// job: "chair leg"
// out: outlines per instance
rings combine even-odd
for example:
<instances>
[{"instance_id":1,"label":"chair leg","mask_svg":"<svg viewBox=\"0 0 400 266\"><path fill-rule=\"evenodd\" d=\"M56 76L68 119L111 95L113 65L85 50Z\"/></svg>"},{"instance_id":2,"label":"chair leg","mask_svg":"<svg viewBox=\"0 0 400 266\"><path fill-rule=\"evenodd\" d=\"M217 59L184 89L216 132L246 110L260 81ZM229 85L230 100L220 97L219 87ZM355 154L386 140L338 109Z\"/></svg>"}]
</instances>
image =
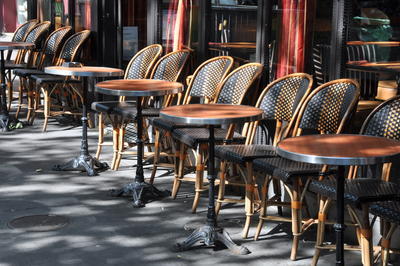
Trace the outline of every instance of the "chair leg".
<instances>
[{"instance_id":1,"label":"chair leg","mask_svg":"<svg viewBox=\"0 0 400 266\"><path fill-rule=\"evenodd\" d=\"M47 89L43 89L44 101L44 122L42 131L45 132L47 131L48 120L50 116L50 101L49 94Z\"/></svg>"},{"instance_id":2,"label":"chair leg","mask_svg":"<svg viewBox=\"0 0 400 266\"><path fill-rule=\"evenodd\" d=\"M118 145L117 150L116 157L113 170L118 170L120 163L122 159L122 154L124 146L125 128L126 127L122 126L118 129Z\"/></svg>"},{"instance_id":3,"label":"chair leg","mask_svg":"<svg viewBox=\"0 0 400 266\"><path fill-rule=\"evenodd\" d=\"M115 165L116 163L119 151L119 138L120 130L117 126L116 128L113 128L113 156L112 158L111 169L115 169L116 167Z\"/></svg>"},{"instance_id":4,"label":"chair leg","mask_svg":"<svg viewBox=\"0 0 400 266\"><path fill-rule=\"evenodd\" d=\"M150 178L150 184L153 184L154 180L156 174L159 161L160 151L160 131L157 129L155 129L154 148L153 168Z\"/></svg>"},{"instance_id":5,"label":"chair leg","mask_svg":"<svg viewBox=\"0 0 400 266\"><path fill-rule=\"evenodd\" d=\"M269 184L272 178L273 177L267 176L264 177L264 182L262 186L261 197L261 207L259 217L259 222L255 233L254 240L258 240L260 233L261 233L264 222L264 219L266 216L267 207L268 191Z\"/></svg>"},{"instance_id":6,"label":"chair leg","mask_svg":"<svg viewBox=\"0 0 400 266\"><path fill-rule=\"evenodd\" d=\"M13 101L13 88L12 75L11 70L9 70L8 75L8 80L7 84L8 90L8 107L7 105L8 110L10 110L12 101Z\"/></svg>"},{"instance_id":7,"label":"chair leg","mask_svg":"<svg viewBox=\"0 0 400 266\"><path fill-rule=\"evenodd\" d=\"M292 194L291 205L292 229L293 239L290 259L292 260L296 260L299 241L301 235L302 221L302 217L301 213L302 209L302 203L300 197L301 197L300 182L299 178L295 178L293 184Z\"/></svg>"},{"instance_id":8,"label":"chair leg","mask_svg":"<svg viewBox=\"0 0 400 266\"><path fill-rule=\"evenodd\" d=\"M175 173L172 191L172 195L171 195L173 199L176 199L177 194L179 190L181 183L181 179L183 176L184 167L186 152L185 154L186 149L185 145L183 143L179 143L181 144L175 145L180 148L176 150L176 155L174 165L175 170L174 173Z\"/></svg>"},{"instance_id":9,"label":"chair leg","mask_svg":"<svg viewBox=\"0 0 400 266\"><path fill-rule=\"evenodd\" d=\"M33 100L34 100L33 104L33 108L31 117L28 123L32 125L35 119L36 115L36 111L38 110L40 103L40 92L36 90L34 90L33 92L32 90L33 96ZM33 88L32 86L31 88Z\"/></svg>"},{"instance_id":10,"label":"chair leg","mask_svg":"<svg viewBox=\"0 0 400 266\"><path fill-rule=\"evenodd\" d=\"M28 122L31 120L32 114L34 110L34 97L33 92L27 85L26 87L27 94L27 98L28 104L27 102L28 107L28 110L27 114L26 119ZM26 85L26 82L25 83Z\"/></svg>"},{"instance_id":11,"label":"chair leg","mask_svg":"<svg viewBox=\"0 0 400 266\"><path fill-rule=\"evenodd\" d=\"M320 248L322 245L324 240L325 226L327 212L331 201L330 200L325 198L321 198L320 201L319 206L319 211L317 229L317 234L316 239L315 250L313 258L311 265L316 266L318 262L320 255L321 250Z\"/></svg>"},{"instance_id":12,"label":"chair leg","mask_svg":"<svg viewBox=\"0 0 400 266\"><path fill-rule=\"evenodd\" d=\"M372 235L372 231L370 226L369 217L368 204L363 204L362 207L362 216L360 220L362 224L361 225L361 230L360 228L361 236L361 241L362 257L362 261L363 265L369 266L373 265L373 256Z\"/></svg>"},{"instance_id":13,"label":"chair leg","mask_svg":"<svg viewBox=\"0 0 400 266\"><path fill-rule=\"evenodd\" d=\"M196 213L196 210L199 203L200 197L204 187L204 155L205 151L203 147L199 147L199 151L196 157L196 167L195 188L195 196L193 202L192 209L192 213Z\"/></svg>"},{"instance_id":14,"label":"chair leg","mask_svg":"<svg viewBox=\"0 0 400 266\"><path fill-rule=\"evenodd\" d=\"M272 180L273 184L273 187L275 196L277 197L279 202L281 202L281 193L282 195L281 189L281 185L280 180L276 179L274 179ZM277 208L278 214L279 216L283 216L282 206L279 206L278 204Z\"/></svg>"},{"instance_id":15,"label":"chair leg","mask_svg":"<svg viewBox=\"0 0 400 266\"><path fill-rule=\"evenodd\" d=\"M224 197L225 191L226 173L226 168L227 162L223 160L222 159L220 166L220 170L219 177L220 181L219 185L218 196L215 207L216 215L218 215L220 211Z\"/></svg>"},{"instance_id":16,"label":"chair leg","mask_svg":"<svg viewBox=\"0 0 400 266\"><path fill-rule=\"evenodd\" d=\"M242 233L242 238L247 238L251 221L251 218L254 213L254 193L255 187L254 178L253 167L252 162L248 162L247 164L246 162L246 175L245 179L246 183L245 196L245 203L246 219L244 227Z\"/></svg>"},{"instance_id":17,"label":"chair leg","mask_svg":"<svg viewBox=\"0 0 400 266\"><path fill-rule=\"evenodd\" d=\"M16 112L15 117L17 119L18 119L20 111L22 106L23 100L23 90L22 85L23 80L21 78L20 80L20 84L18 88L18 103ZM9 108L8 106L9 110L11 106L11 101L9 98ZM10 94L14 93L11 91L9 91Z\"/></svg>"},{"instance_id":18,"label":"chair leg","mask_svg":"<svg viewBox=\"0 0 400 266\"><path fill-rule=\"evenodd\" d=\"M104 127L103 114L101 111L98 116L98 122L99 120L98 127L98 142L97 149L95 157L99 160L101 152L102 152L102 148L104 141Z\"/></svg>"}]
</instances>

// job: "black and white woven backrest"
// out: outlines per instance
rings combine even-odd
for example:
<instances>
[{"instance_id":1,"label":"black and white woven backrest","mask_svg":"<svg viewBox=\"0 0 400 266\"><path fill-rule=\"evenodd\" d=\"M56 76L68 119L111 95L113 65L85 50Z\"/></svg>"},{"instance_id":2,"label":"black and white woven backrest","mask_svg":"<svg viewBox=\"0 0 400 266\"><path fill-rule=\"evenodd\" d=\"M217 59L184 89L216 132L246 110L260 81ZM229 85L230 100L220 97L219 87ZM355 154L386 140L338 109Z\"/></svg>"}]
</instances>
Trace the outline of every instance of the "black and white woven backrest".
<instances>
[{"instance_id":1,"label":"black and white woven backrest","mask_svg":"<svg viewBox=\"0 0 400 266\"><path fill-rule=\"evenodd\" d=\"M307 98L301 111L298 123L298 128L316 130L323 133L339 133L343 128L344 124L358 101L359 93L359 87L356 81L348 79L341 79L339 80L332 81L322 85L313 91L309 97Z\"/></svg>"},{"instance_id":2,"label":"black and white woven backrest","mask_svg":"<svg viewBox=\"0 0 400 266\"><path fill-rule=\"evenodd\" d=\"M85 30L74 34L66 40L62 49L60 53L58 65L64 63L62 62L67 62L74 61L75 59L78 55L83 45L90 35L90 31L89 30Z\"/></svg>"},{"instance_id":3,"label":"black and white woven backrest","mask_svg":"<svg viewBox=\"0 0 400 266\"><path fill-rule=\"evenodd\" d=\"M189 93L190 97L198 97L202 98L206 97L210 99L214 99L217 93L218 85L225 77L231 68L233 63L233 58L226 56L220 56L208 60L199 67L194 76L189 87L190 92Z\"/></svg>"},{"instance_id":4,"label":"black and white woven backrest","mask_svg":"<svg viewBox=\"0 0 400 266\"><path fill-rule=\"evenodd\" d=\"M12 39L13 42L23 42L28 32L37 24L37 20L30 20L23 24L18 27L14 33Z\"/></svg>"},{"instance_id":5,"label":"black and white woven backrest","mask_svg":"<svg viewBox=\"0 0 400 266\"><path fill-rule=\"evenodd\" d=\"M179 77L180 73L188 59L190 54L190 50L181 50L172 52L162 57L157 63L154 71L152 75L152 79L172 81L176 81Z\"/></svg>"},{"instance_id":6,"label":"black and white woven backrest","mask_svg":"<svg viewBox=\"0 0 400 266\"><path fill-rule=\"evenodd\" d=\"M65 39L71 32L72 28L69 26L61 28L60 28L51 33L46 40L43 52L43 57L41 63L41 67L51 65L61 46L65 40Z\"/></svg>"},{"instance_id":7,"label":"black and white woven backrest","mask_svg":"<svg viewBox=\"0 0 400 266\"><path fill-rule=\"evenodd\" d=\"M41 42L45 36L50 27L51 23L47 21L45 21L34 26L27 34L25 40L25 42L32 43L35 45L35 49L38 49Z\"/></svg>"},{"instance_id":8,"label":"black and white woven backrest","mask_svg":"<svg viewBox=\"0 0 400 266\"><path fill-rule=\"evenodd\" d=\"M136 53L136 55L132 58L127 67L125 74L125 79L143 79L147 78L150 72L156 61L162 52L162 46L158 44L154 44L149 46L148 46Z\"/></svg>"},{"instance_id":9,"label":"black and white woven backrest","mask_svg":"<svg viewBox=\"0 0 400 266\"><path fill-rule=\"evenodd\" d=\"M312 85L312 78L310 75L303 73L297 73L288 75L277 80L268 85L261 95L256 106L264 110L264 117L269 120L290 121L293 117L301 101L305 95L309 93Z\"/></svg>"},{"instance_id":10,"label":"black and white woven backrest","mask_svg":"<svg viewBox=\"0 0 400 266\"><path fill-rule=\"evenodd\" d=\"M360 133L366 135L376 136L383 137L396 140L400 140L400 96L397 96L384 102L373 110L365 121L363 125Z\"/></svg>"},{"instance_id":11,"label":"black and white woven backrest","mask_svg":"<svg viewBox=\"0 0 400 266\"><path fill-rule=\"evenodd\" d=\"M227 76L222 83L222 85L217 98L217 103L224 104L241 104L248 89L259 76L261 74L263 67L261 64L255 63L250 63L240 67L236 69Z\"/></svg>"}]
</instances>

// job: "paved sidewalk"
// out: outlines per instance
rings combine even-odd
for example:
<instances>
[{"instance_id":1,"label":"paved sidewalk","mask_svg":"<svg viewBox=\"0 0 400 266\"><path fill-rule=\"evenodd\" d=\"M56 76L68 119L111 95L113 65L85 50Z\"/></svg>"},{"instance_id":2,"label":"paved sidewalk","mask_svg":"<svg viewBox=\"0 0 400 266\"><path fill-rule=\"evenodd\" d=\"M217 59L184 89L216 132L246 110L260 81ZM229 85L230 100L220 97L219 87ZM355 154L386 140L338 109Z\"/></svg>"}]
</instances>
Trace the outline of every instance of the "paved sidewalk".
<instances>
[{"instance_id":1,"label":"paved sidewalk","mask_svg":"<svg viewBox=\"0 0 400 266\"><path fill-rule=\"evenodd\" d=\"M13 131L0 134L0 265L38 265L42 266L69 265L242 265L309 265L314 251L312 241L300 242L299 260L294 262L289 260L291 241L289 225L283 225L266 223L262 237L256 242L250 238L243 240L240 235L244 220L243 205L230 206L223 209L219 217L220 225L226 228L236 242L248 247L252 254L241 256L232 254L225 249L199 248L184 252L172 252L171 247L175 242L183 240L190 232L184 230L185 225L191 227L202 224L205 220L206 210L206 193L202 199L197 214L190 214L194 187L183 184L178 199L167 198L147 204L145 208L137 209L132 207L129 198L113 198L108 195L109 188L117 188L130 181L134 174L134 160L124 160L120 171L106 171L97 176L89 177L82 173L72 172L55 172L50 169L53 165L67 161L79 153L80 139L80 127L61 125L52 119L47 133L41 133L42 119L37 119L34 125ZM14 219L25 216L45 214L60 215L68 219L67 224L58 230L38 232L32 232L19 229L11 229L8 223ZM161 189L171 189L172 176L156 178L155 185ZM346 262L350 265L360 265L359 253L346 252ZM320 265L334 265L334 252L329 252L320 258ZM89 130L90 153L94 154L97 135L96 130ZM102 161L110 162L111 148L105 146ZM249 236L253 237L258 218L254 218ZM307 234L306 239L314 239L314 234ZM147 169L146 176L151 172Z\"/></svg>"}]
</instances>

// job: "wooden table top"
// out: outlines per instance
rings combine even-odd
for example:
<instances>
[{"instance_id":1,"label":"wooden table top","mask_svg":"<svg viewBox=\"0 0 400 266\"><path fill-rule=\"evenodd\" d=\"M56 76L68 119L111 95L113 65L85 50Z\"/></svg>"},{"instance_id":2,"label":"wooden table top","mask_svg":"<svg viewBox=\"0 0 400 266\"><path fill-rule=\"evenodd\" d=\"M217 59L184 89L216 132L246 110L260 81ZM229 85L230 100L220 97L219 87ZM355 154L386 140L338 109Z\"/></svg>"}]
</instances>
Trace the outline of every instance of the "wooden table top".
<instances>
[{"instance_id":1,"label":"wooden table top","mask_svg":"<svg viewBox=\"0 0 400 266\"><path fill-rule=\"evenodd\" d=\"M72 67L56 66L51 66L49 67L45 67L44 71L49 74L59 75L66 76L76 76L99 77L116 77L123 76L124 72L123 70L115 68L104 67L92 66Z\"/></svg>"},{"instance_id":2,"label":"wooden table top","mask_svg":"<svg viewBox=\"0 0 400 266\"><path fill-rule=\"evenodd\" d=\"M159 96L180 93L183 89L183 85L178 82L172 82L163 80L143 79L120 79L116 80L112 80L100 82L95 85L96 91L104 94L120 96L134 96L138 97L143 96Z\"/></svg>"},{"instance_id":3,"label":"wooden table top","mask_svg":"<svg viewBox=\"0 0 400 266\"><path fill-rule=\"evenodd\" d=\"M220 104L189 104L185 105L171 106L163 109L160 113L160 117L177 123L207 125L215 125L237 123L256 121L261 119L263 115L263 110L252 106Z\"/></svg>"},{"instance_id":4,"label":"wooden table top","mask_svg":"<svg viewBox=\"0 0 400 266\"><path fill-rule=\"evenodd\" d=\"M390 62L377 62L357 61L353 61L346 63L346 65L347 69L352 70L357 70L375 72L384 72L399 73L400 71L400 62L396 61Z\"/></svg>"},{"instance_id":5,"label":"wooden table top","mask_svg":"<svg viewBox=\"0 0 400 266\"><path fill-rule=\"evenodd\" d=\"M277 147L277 153L281 156L292 160L310 163L336 165L368 165L387 162L400 159L400 141L391 140L386 138L361 135L341 134L336 135L310 135L291 138L288 138L280 142Z\"/></svg>"},{"instance_id":6,"label":"wooden table top","mask_svg":"<svg viewBox=\"0 0 400 266\"><path fill-rule=\"evenodd\" d=\"M0 50L20 49L24 49L33 48L34 46L34 44L33 43L23 42L0 42Z\"/></svg>"}]
</instances>

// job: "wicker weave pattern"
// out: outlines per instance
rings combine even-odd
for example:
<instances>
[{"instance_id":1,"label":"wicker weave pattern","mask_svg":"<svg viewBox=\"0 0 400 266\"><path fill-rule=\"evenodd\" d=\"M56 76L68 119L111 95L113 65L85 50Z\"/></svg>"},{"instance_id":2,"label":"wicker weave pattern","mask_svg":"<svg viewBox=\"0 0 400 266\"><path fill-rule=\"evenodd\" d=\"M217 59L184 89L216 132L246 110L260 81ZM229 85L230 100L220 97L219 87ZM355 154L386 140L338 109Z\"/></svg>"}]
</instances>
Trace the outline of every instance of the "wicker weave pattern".
<instances>
[{"instance_id":1,"label":"wicker weave pattern","mask_svg":"<svg viewBox=\"0 0 400 266\"><path fill-rule=\"evenodd\" d=\"M68 38L63 47L61 52L60 53L60 58L64 59L66 61L73 61L79 52L83 44L88 38L90 34L90 31L85 30L77 33Z\"/></svg>"},{"instance_id":2,"label":"wicker weave pattern","mask_svg":"<svg viewBox=\"0 0 400 266\"><path fill-rule=\"evenodd\" d=\"M262 172L280 179L285 183L291 183L292 178L302 176L318 176L322 168L322 165L312 164L297 162L282 158L283 157L275 157L268 158L262 159L257 159L253 161L254 170Z\"/></svg>"},{"instance_id":3,"label":"wicker weave pattern","mask_svg":"<svg viewBox=\"0 0 400 266\"><path fill-rule=\"evenodd\" d=\"M152 78L155 79L160 80L175 81L183 64L185 63L188 56L189 56L189 52L187 51L178 51L180 52L173 53L169 56L168 57L164 57L162 60L158 65Z\"/></svg>"},{"instance_id":4,"label":"wicker weave pattern","mask_svg":"<svg viewBox=\"0 0 400 266\"><path fill-rule=\"evenodd\" d=\"M400 201L389 201L385 202L381 202L373 204L370 205L370 210L372 214L377 215L392 223L400 224Z\"/></svg>"},{"instance_id":5,"label":"wicker weave pattern","mask_svg":"<svg viewBox=\"0 0 400 266\"><path fill-rule=\"evenodd\" d=\"M21 25L15 32L12 38L12 41L15 42L19 42L24 41L24 39L28 31L29 32L37 23L37 21L35 20L31 20Z\"/></svg>"},{"instance_id":6,"label":"wicker weave pattern","mask_svg":"<svg viewBox=\"0 0 400 266\"><path fill-rule=\"evenodd\" d=\"M325 132L335 133L337 130L346 112L350 105L357 90L357 88L353 83L337 82L325 87L316 94L313 97L308 103L301 120L299 127L305 129L314 129Z\"/></svg>"},{"instance_id":7,"label":"wicker weave pattern","mask_svg":"<svg viewBox=\"0 0 400 266\"><path fill-rule=\"evenodd\" d=\"M35 45L37 49L39 45L42 40L41 36L42 37L44 37L44 35L48 30L50 26L50 23L48 22L42 22L44 23L37 24L27 35L25 40L26 42L35 44Z\"/></svg>"},{"instance_id":8,"label":"wicker weave pattern","mask_svg":"<svg viewBox=\"0 0 400 266\"><path fill-rule=\"evenodd\" d=\"M238 163L242 164L248 161L251 161L257 158L261 158L267 156L274 156L276 155L274 147L270 145L255 144L253 145L217 145L215 148L215 156L222 159L226 160L230 162Z\"/></svg>"},{"instance_id":9,"label":"wicker weave pattern","mask_svg":"<svg viewBox=\"0 0 400 266\"><path fill-rule=\"evenodd\" d=\"M142 79L146 78L146 74L147 74L150 67L152 67L152 61L161 53L160 49L162 49L161 46L153 46L153 45L145 48L138 52L138 54L134 57L130 63L128 68L126 71L127 73L125 78L128 79Z\"/></svg>"},{"instance_id":10,"label":"wicker weave pattern","mask_svg":"<svg viewBox=\"0 0 400 266\"><path fill-rule=\"evenodd\" d=\"M370 117L366 120L365 125L361 133L363 134L384 137L397 140L400 140L400 97L397 97L387 101L371 113Z\"/></svg>"},{"instance_id":11,"label":"wicker weave pattern","mask_svg":"<svg viewBox=\"0 0 400 266\"><path fill-rule=\"evenodd\" d=\"M284 79L272 86L264 96L259 107L264 110L265 118L269 119L273 119L286 121L290 121L297 106L307 89L309 84L309 80L304 77L289 77Z\"/></svg>"},{"instance_id":12,"label":"wicker weave pattern","mask_svg":"<svg viewBox=\"0 0 400 266\"><path fill-rule=\"evenodd\" d=\"M260 67L256 65L249 65L249 66L242 68L237 71L231 76L229 78L224 84L218 97L217 103L228 104L240 104L243 97L246 91L253 81L254 76L256 75L260 69Z\"/></svg>"},{"instance_id":13,"label":"wicker weave pattern","mask_svg":"<svg viewBox=\"0 0 400 266\"><path fill-rule=\"evenodd\" d=\"M347 203L358 205L363 203L377 201L381 201L395 199L399 197L399 193L398 192L400 188L394 183L384 181L374 178L357 178L352 180L345 180L345 187L344 198ZM327 179L321 181L315 180L311 181L309 189L313 192L317 193L323 196L331 198L336 199L336 181Z\"/></svg>"},{"instance_id":14,"label":"wicker weave pattern","mask_svg":"<svg viewBox=\"0 0 400 266\"><path fill-rule=\"evenodd\" d=\"M199 71L194 80L192 88L190 92L190 96L195 97L207 97L213 99L215 95L218 84L221 80L226 71L227 68L229 68L232 62L226 58L222 58L217 60L212 61L206 65Z\"/></svg>"},{"instance_id":15,"label":"wicker weave pattern","mask_svg":"<svg viewBox=\"0 0 400 266\"><path fill-rule=\"evenodd\" d=\"M47 55L55 55L58 49L60 44L65 37L71 30L71 28L69 27L65 27L57 30L50 35L47 41L46 45L44 49L44 53Z\"/></svg>"}]
</instances>

